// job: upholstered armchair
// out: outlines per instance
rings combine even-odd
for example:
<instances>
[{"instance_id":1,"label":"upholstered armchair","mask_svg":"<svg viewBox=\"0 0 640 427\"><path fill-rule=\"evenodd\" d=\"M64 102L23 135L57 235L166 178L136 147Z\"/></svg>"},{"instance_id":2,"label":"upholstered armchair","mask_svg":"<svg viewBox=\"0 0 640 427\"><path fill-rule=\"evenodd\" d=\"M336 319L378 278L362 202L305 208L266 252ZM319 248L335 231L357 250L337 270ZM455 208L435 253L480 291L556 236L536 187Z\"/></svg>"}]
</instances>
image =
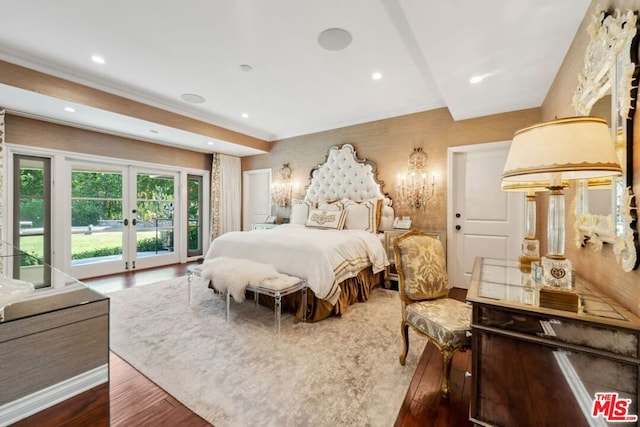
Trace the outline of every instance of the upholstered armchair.
<instances>
[{"instance_id":1,"label":"upholstered armchair","mask_svg":"<svg viewBox=\"0 0 640 427\"><path fill-rule=\"evenodd\" d=\"M399 279L399 295L402 302L402 316L401 331L403 339L403 346L399 363L404 366L409 347L409 326L428 338L439 350L443 358L443 377L441 388L444 397L449 398L449 380L452 358L456 351L469 349L471 344L469 335L471 319L471 308L468 304L448 297L449 287L444 250L441 242L417 230L413 230L395 239L394 243L395 261Z\"/></svg>"}]
</instances>

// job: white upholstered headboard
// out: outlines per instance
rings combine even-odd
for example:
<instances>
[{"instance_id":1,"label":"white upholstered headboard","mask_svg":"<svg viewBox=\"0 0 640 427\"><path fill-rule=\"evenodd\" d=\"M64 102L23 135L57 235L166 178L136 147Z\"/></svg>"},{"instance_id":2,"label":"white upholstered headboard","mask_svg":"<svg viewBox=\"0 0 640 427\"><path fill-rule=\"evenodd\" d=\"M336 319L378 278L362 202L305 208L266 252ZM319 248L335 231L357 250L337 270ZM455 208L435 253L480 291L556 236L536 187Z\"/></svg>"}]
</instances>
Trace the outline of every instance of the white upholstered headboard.
<instances>
[{"instance_id":1,"label":"white upholstered headboard","mask_svg":"<svg viewBox=\"0 0 640 427\"><path fill-rule=\"evenodd\" d=\"M357 202L375 198L382 198L386 196L381 192L382 183L377 181L375 164L365 159L358 160L354 147L350 144L345 144L341 146L334 146L329 149L325 163L320 164L313 168L310 175L310 184L307 190L305 199L313 202L334 201L347 198Z\"/></svg>"},{"instance_id":2,"label":"white upholstered headboard","mask_svg":"<svg viewBox=\"0 0 640 427\"><path fill-rule=\"evenodd\" d=\"M384 199L380 229L386 229L386 223L393 221L392 200L382 192L383 183L377 180L377 171L374 163L365 159L358 159L353 145L349 144L339 146L334 146L330 148L324 163L318 165L311 170L310 179L310 184L306 191L305 200L316 203L328 201L337 201L345 198L358 202L373 199Z\"/></svg>"}]
</instances>

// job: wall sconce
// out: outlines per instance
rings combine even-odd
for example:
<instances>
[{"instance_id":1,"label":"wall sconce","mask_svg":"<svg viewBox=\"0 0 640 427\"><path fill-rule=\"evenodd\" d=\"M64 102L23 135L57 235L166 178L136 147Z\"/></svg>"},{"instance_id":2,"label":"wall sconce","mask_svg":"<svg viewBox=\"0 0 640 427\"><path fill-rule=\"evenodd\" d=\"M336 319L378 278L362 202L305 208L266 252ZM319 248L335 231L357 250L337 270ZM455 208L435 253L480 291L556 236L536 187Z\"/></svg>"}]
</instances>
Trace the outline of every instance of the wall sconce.
<instances>
[{"instance_id":1,"label":"wall sconce","mask_svg":"<svg viewBox=\"0 0 640 427\"><path fill-rule=\"evenodd\" d=\"M543 181L549 190L547 232L548 245L547 253L542 259L542 265L545 285L572 289L572 263L564 256L565 240L565 202L562 190L565 186L562 180L568 180L620 175L622 171L616 155L607 122L600 117L571 117L538 124L515 132L502 176L503 182Z\"/></svg>"},{"instance_id":2,"label":"wall sconce","mask_svg":"<svg viewBox=\"0 0 640 427\"><path fill-rule=\"evenodd\" d=\"M427 202L435 195L436 179L435 173L430 174L427 167L427 154L423 152L421 146L413 149L408 161L408 170L406 174L399 174L396 181L397 202L399 206L407 206L413 209L427 209Z\"/></svg>"},{"instance_id":3,"label":"wall sconce","mask_svg":"<svg viewBox=\"0 0 640 427\"><path fill-rule=\"evenodd\" d=\"M288 163L285 163L279 171L279 181L272 184L271 190L273 203L278 207L283 208L289 207L291 203L292 192L291 169Z\"/></svg>"}]
</instances>

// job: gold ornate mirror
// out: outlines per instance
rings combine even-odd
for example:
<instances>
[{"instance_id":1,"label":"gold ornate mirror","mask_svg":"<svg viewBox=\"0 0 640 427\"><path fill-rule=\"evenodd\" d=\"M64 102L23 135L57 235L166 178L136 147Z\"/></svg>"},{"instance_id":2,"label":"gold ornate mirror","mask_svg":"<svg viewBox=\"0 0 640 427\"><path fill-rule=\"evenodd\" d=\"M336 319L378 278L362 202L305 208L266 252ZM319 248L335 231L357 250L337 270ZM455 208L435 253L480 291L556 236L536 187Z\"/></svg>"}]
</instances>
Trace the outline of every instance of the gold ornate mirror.
<instances>
[{"instance_id":1,"label":"gold ornate mirror","mask_svg":"<svg viewBox=\"0 0 640 427\"><path fill-rule=\"evenodd\" d=\"M576 200L575 242L578 247L587 245L597 250L601 249L604 243L611 243L618 262L625 272L638 267L638 235L634 228L632 182L633 116L636 104L637 88L637 53L638 48L637 17L633 11L622 12L617 9L612 12L600 12L593 15L589 27L590 41L586 49L584 69L579 77L579 84L573 98L573 106L577 115L596 115L605 118L610 125L613 139L623 171L623 177L578 182Z\"/></svg>"}]
</instances>

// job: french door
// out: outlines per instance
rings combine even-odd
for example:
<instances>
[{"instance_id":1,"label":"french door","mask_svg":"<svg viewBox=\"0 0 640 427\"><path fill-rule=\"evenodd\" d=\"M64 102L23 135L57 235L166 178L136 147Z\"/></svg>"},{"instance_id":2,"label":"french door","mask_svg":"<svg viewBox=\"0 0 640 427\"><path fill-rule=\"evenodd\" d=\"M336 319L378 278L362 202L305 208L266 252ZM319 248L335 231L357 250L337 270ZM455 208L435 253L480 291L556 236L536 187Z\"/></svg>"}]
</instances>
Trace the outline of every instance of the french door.
<instances>
[{"instance_id":1,"label":"french door","mask_svg":"<svg viewBox=\"0 0 640 427\"><path fill-rule=\"evenodd\" d=\"M179 257L175 238L179 215L177 196L179 182L177 173L138 167L75 161L70 163L70 184L71 194L70 213L71 227L69 253L71 274L79 278L93 277L136 269L179 262Z\"/></svg>"}]
</instances>

